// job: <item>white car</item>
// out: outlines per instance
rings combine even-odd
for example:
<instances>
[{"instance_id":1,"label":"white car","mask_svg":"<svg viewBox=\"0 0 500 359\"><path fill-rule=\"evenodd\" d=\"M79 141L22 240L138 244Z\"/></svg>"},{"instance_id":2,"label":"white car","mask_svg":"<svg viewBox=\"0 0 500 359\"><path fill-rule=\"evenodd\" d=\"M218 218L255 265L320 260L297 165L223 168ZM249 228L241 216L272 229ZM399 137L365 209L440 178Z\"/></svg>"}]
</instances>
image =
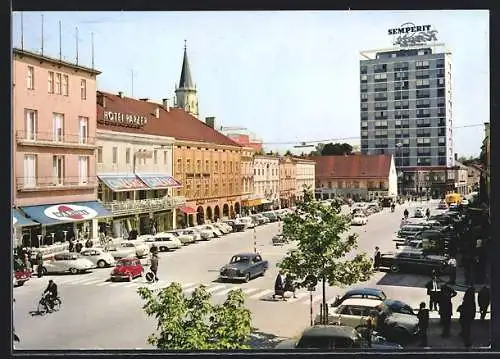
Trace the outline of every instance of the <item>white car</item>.
<instances>
[{"instance_id":1,"label":"white car","mask_svg":"<svg viewBox=\"0 0 500 359\"><path fill-rule=\"evenodd\" d=\"M183 231L181 230L171 230L166 233L171 233L178 238L183 245L187 245L195 242L195 240L194 236L187 234L183 234Z\"/></svg>"},{"instance_id":2,"label":"white car","mask_svg":"<svg viewBox=\"0 0 500 359\"><path fill-rule=\"evenodd\" d=\"M465 206L469 205L469 201L468 200L464 198L463 200L462 198L461 204Z\"/></svg>"},{"instance_id":3,"label":"white car","mask_svg":"<svg viewBox=\"0 0 500 359\"><path fill-rule=\"evenodd\" d=\"M425 212L423 208L419 207L415 209L414 214L414 218L423 218L425 216Z\"/></svg>"},{"instance_id":4,"label":"white car","mask_svg":"<svg viewBox=\"0 0 500 359\"><path fill-rule=\"evenodd\" d=\"M246 225L245 229L250 228L254 228L255 226L255 224L252 218L250 217L243 217L238 219L239 221L240 222L245 224Z\"/></svg>"},{"instance_id":5,"label":"white car","mask_svg":"<svg viewBox=\"0 0 500 359\"><path fill-rule=\"evenodd\" d=\"M368 319L372 319L372 324L376 326L376 319L378 316L378 307L383 303L381 300L364 298L349 298L345 300L337 307L332 307L328 319L328 324L335 324L355 328L366 326ZM316 318L317 323L319 320L319 314Z\"/></svg>"},{"instance_id":6,"label":"white car","mask_svg":"<svg viewBox=\"0 0 500 359\"><path fill-rule=\"evenodd\" d=\"M81 251L80 253L83 257L88 259L95 265L100 268L114 266L116 262L114 258L110 253L106 252L99 248L88 248Z\"/></svg>"},{"instance_id":7,"label":"white car","mask_svg":"<svg viewBox=\"0 0 500 359\"><path fill-rule=\"evenodd\" d=\"M212 224L224 234L227 234L232 232L232 227L223 222L216 222Z\"/></svg>"},{"instance_id":8,"label":"white car","mask_svg":"<svg viewBox=\"0 0 500 359\"><path fill-rule=\"evenodd\" d=\"M184 230L185 231L188 233L198 233L200 237L200 239L195 239L198 240L202 240L207 241L213 238L214 238L214 236L213 232L208 230L204 230L200 228L196 227L191 227Z\"/></svg>"},{"instance_id":9,"label":"white car","mask_svg":"<svg viewBox=\"0 0 500 359\"><path fill-rule=\"evenodd\" d=\"M182 247L182 242L172 233L165 232L161 232L150 238L145 242L149 245L150 249L153 245L157 247L159 251L168 251L178 249Z\"/></svg>"},{"instance_id":10,"label":"white car","mask_svg":"<svg viewBox=\"0 0 500 359\"><path fill-rule=\"evenodd\" d=\"M368 221L367 217L363 214L356 214L352 220L351 219L351 224L354 225L366 225Z\"/></svg>"},{"instance_id":11,"label":"white car","mask_svg":"<svg viewBox=\"0 0 500 359\"><path fill-rule=\"evenodd\" d=\"M189 235L193 237L195 241L201 241L202 239L200 232L199 232L194 229L189 228L187 229L183 229L179 231L184 235Z\"/></svg>"},{"instance_id":12,"label":"white car","mask_svg":"<svg viewBox=\"0 0 500 359\"><path fill-rule=\"evenodd\" d=\"M76 253L64 252L66 253L60 253L53 256L52 259L45 260L43 264L43 274L55 273L59 273L70 272L71 274L75 274L90 271L96 267L90 260Z\"/></svg>"},{"instance_id":13,"label":"white car","mask_svg":"<svg viewBox=\"0 0 500 359\"><path fill-rule=\"evenodd\" d=\"M197 227L203 230L206 230L211 231L214 235L214 237L221 237L223 234L223 232L215 226L206 224L207 225L202 225Z\"/></svg>"},{"instance_id":14,"label":"white car","mask_svg":"<svg viewBox=\"0 0 500 359\"><path fill-rule=\"evenodd\" d=\"M123 241L116 244L112 244L106 247L110 253L116 260L124 258L137 257L139 258L147 256L149 250L149 246L145 242L134 240L126 240L128 241ZM147 239L146 237L142 239Z\"/></svg>"}]
</instances>

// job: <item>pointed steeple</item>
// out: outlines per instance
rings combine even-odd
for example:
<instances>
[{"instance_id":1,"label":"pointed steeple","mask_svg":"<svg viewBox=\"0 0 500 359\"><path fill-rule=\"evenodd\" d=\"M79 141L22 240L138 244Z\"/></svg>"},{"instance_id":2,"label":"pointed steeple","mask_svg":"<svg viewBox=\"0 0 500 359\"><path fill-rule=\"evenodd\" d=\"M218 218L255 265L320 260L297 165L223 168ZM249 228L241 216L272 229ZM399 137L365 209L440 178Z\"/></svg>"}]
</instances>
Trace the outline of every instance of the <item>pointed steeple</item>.
<instances>
[{"instance_id":1,"label":"pointed steeple","mask_svg":"<svg viewBox=\"0 0 500 359\"><path fill-rule=\"evenodd\" d=\"M180 79L179 84L179 88L190 89L195 89L194 83L193 83L190 71L187 53L186 39L185 41L184 52L182 67Z\"/></svg>"}]
</instances>

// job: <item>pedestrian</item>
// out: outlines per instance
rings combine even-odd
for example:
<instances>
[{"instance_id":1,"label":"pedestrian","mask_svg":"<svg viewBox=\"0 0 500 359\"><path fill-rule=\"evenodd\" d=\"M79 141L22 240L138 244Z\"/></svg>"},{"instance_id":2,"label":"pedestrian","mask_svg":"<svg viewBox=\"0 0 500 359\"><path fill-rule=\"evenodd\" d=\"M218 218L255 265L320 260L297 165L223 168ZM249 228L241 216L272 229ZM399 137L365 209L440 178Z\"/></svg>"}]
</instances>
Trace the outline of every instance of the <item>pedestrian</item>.
<instances>
[{"instance_id":1,"label":"pedestrian","mask_svg":"<svg viewBox=\"0 0 500 359\"><path fill-rule=\"evenodd\" d=\"M43 256L41 252L42 251L38 251L38 252L36 255L37 268L37 272L38 278L42 278L43 276Z\"/></svg>"},{"instance_id":2,"label":"pedestrian","mask_svg":"<svg viewBox=\"0 0 500 359\"><path fill-rule=\"evenodd\" d=\"M294 283L294 279L291 274L287 273L285 277L285 281L284 292L286 292L288 291L293 293L293 298L297 298L296 295L296 289Z\"/></svg>"},{"instance_id":3,"label":"pedestrian","mask_svg":"<svg viewBox=\"0 0 500 359\"><path fill-rule=\"evenodd\" d=\"M431 213L429 208L427 208L426 211L426 216L427 220L429 220Z\"/></svg>"},{"instance_id":4,"label":"pedestrian","mask_svg":"<svg viewBox=\"0 0 500 359\"><path fill-rule=\"evenodd\" d=\"M451 257L448 261L449 268L450 272L449 275L449 284L454 285L456 284L456 279L457 263L456 259L453 257Z\"/></svg>"},{"instance_id":5,"label":"pedestrian","mask_svg":"<svg viewBox=\"0 0 500 359\"><path fill-rule=\"evenodd\" d=\"M470 286L467 290L464 295L462 303L457 310L460 314L459 322L461 326L461 332L460 334L466 347L471 347L471 328L475 318L476 313L475 298L475 292L474 287Z\"/></svg>"},{"instance_id":6,"label":"pedestrian","mask_svg":"<svg viewBox=\"0 0 500 359\"><path fill-rule=\"evenodd\" d=\"M448 337L450 334L451 319L453 312L453 307L451 299L457 295L456 291L445 283L441 288L439 299L439 312L442 326L443 326L442 337Z\"/></svg>"},{"instance_id":7,"label":"pedestrian","mask_svg":"<svg viewBox=\"0 0 500 359\"><path fill-rule=\"evenodd\" d=\"M427 333L429 322L429 311L426 307L425 302L421 302L419 308L418 315L417 313L420 340L421 338L420 346L425 347L429 346L428 345L427 337Z\"/></svg>"},{"instance_id":8,"label":"pedestrian","mask_svg":"<svg viewBox=\"0 0 500 359\"><path fill-rule=\"evenodd\" d=\"M153 236L156 235L157 232L156 229L155 225L153 224L151 229L151 233Z\"/></svg>"},{"instance_id":9,"label":"pedestrian","mask_svg":"<svg viewBox=\"0 0 500 359\"><path fill-rule=\"evenodd\" d=\"M88 248L92 248L93 244L91 239L89 238L88 238L85 244L85 247Z\"/></svg>"},{"instance_id":10,"label":"pedestrian","mask_svg":"<svg viewBox=\"0 0 500 359\"><path fill-rule=\"evenodd\" d=\"M471 259L470 255L464 253L462 259L462 265L464 270L464 274L466 285L470 286L472 285L472 281L471 268L472 267L471 262L472 262Z\"/></svg>"},{"instance_id":11,"label":"pedestrian","mask_svg":"<svg viewBox=\"0 0 500 359\"><path fill-rule=\"evenodd\" d=\"M286 300L284 294L285 294L284 290L285 288L286 278L283 270L280 270L276 278L274 288L274 292L275 292L272 297L274 300L276 297L276 295L281 295L283 301L285 301Z\"/></svg>"},{"instance_id":12,"label":"pedestrian","mask_svg":"<svg viewBox=\"0 0 500 359\"><path fill-rule=\"evenodd\" d=\"M487 285L484 285L480 290L478 294L478 304L480 312L480 319L483 320L485 319L487 312L487 310L490 304L490 291Z\"/></svg>"},{"instance_id":13,"label":"pedestrian","mask_svg":"<svg viewBox=\"0 0 500 359\"><path fill-rule=\"evenodd\" d=\"M429 297L429 309L430 311L437 310L438 300L439 302L440 287L438 283L437 273L433 272L432 278L426 285L427 290L427 294Z\"/></svg>"},{"instance_id":14,"label":"pedestrian","mask_svg":"<svg viewBox=\"0 0 500 359\"><path fill-rule=\"evenodd\" d=\"M74 239L72 236L69 241L69 248L68 246L69 252L74 252L75 248L75 244Z\"/></svg>"},{"instance_id":15,"label":"pedestrian","mask_svg":"<svg viewBox=\"0 0 500 359\"><path fill-rule=\"evenodd\" d=\"M80 240L78 240L75 245L75 251L78 253L80 253L83 248L83 246Z\"/></svg>"},{"instance_id":16,"label":"pedestrian","mask_svg":"<svg viewBox=\"0 0 500 359\"><path fill-rule=\"evenodd\" d=\"M157 275L159 260L157 251L153 251L152 253L150 265L150 269L153 274L154 274L154 279L156 283L157 281L158 283L159 279Z\"/></svg>"},{"instance_id":17,"label":"pedestrian","mask_svg":"<svg viewBox=\"0 0 500 359\"><path fill-rule=\"evenodd\" d=\"M381 255L378 245L377 247L376 245L373 260L373 264L374 270L378 270L380 265Z\"/></svg>"}]
</instances>

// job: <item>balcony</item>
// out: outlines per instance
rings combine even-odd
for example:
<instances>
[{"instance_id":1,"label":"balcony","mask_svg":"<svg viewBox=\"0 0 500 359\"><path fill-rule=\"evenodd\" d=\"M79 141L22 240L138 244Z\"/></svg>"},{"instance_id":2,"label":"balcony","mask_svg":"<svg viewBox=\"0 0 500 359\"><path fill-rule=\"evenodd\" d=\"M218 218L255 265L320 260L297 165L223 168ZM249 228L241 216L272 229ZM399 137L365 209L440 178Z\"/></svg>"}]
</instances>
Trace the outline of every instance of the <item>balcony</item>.
<instances>
[{"instance_id":1,"label":"balcony","mask_svg":"<svg viewBox=\"0 0 500 359\"><path fill-rule=\"evenodd\" d=\"M53 177L16 177L16 186L18 191L23 192L53 191L62 191L74 189L92 189L97 188L98 182L96 177L89 177L85 178L77 177L65 177L60 179Z\"/></svg>"},{"instance_id":2,"label":"balcony","mask_svg":"<svg viewBox=\"0 0 500 359\"><path fill-rule=\"evenodd\" d=\"M113 215L117 216L134 214L146 212L152 212L173 209L186 203L185 197L179 196L151 199L135 200L118 201L106 202L101 202L104 207L111 211Z\"/></svg>"},{"instance_id":3,"label":"balcony","mask_svg":"<svg viewBox=\"0 0 500 359\"><path fill-rule=\"evenodd\" d=\"M16 142L18 145L43 147L60 148L90 149L92 150L96 148L95 137L83 137L79 135L67 134L57 135L52 132L36 132L16 131Z\"/></svg>"}]
</instances>

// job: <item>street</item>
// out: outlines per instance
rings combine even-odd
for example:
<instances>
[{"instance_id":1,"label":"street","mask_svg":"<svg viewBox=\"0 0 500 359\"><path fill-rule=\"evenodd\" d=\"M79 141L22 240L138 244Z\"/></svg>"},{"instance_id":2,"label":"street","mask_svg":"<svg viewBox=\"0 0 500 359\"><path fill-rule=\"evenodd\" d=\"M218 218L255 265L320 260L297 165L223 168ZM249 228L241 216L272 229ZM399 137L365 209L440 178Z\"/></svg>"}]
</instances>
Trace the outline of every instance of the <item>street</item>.
<instances>
[{"instance_id":1,"label":"street","mask_svg":"<svg viewBox=\"0 0 500 359\"><path fill-rule=\"evenodd\" d=\"M254 230L234 233L206 242L199 242L172 252L160 254L159 273L160 283L147 284L144 278L137 278L132 283L126 282L112 283L108 281L111 268L95 269L92 273L76 275L56 275L46 276L41 279L33 278L22 287L14 288L14 325L21 340L16 349L125 349L150 348L145 339L155 330L155 322L143 313L141 300L136 289L141 286L160 288L167 286L170 282L179 282L188 294L199 284L204 284L212 294L214 302L222 302L231 288L242 288L247 296L246 304L252 313L252 323L258 333L254 339L256 343L265 336L265 341L255 346L268 346L278 339L298 336L309 324L309 293L304 289L297 292L297 299L290 298L285 302L271 299L277 270L276 264L291 245L272 247L271 237L278 232L280 224L273 223L256 228L256 250L271 264L265 276L254 279L247 283L218 283L217 278L220 267L227 263L233 254L254 251ZM397 207L394 214L387 208L369 217L367 226L352 227L352 231L359 234L359 247L357 251L366 252L371 257L375 246L379 246L382 252L393 251L395 246L392 240L398 228L405 208L409 208L411 217L413 206L427 207L427 202L412 202ZM430 279L424 275L377 273L367 282L356 286L380 287L391 298L402 300L416 308L421 301L427 302L425 283ZM50 278L58 284L60 296L63 302L59 311L43 316L33 315L42 292ZM318 304L321 300L321 282L313 294L314 316L319 308ZM347 289L327 287L327 299L330 300ZM454 299L454 307L458 306L463 296L460 292ZM437 212L437 201L431 201L431 212ZM437 313L431 312L431 318L437 318Z\"/></svg>"}]
</instances>

